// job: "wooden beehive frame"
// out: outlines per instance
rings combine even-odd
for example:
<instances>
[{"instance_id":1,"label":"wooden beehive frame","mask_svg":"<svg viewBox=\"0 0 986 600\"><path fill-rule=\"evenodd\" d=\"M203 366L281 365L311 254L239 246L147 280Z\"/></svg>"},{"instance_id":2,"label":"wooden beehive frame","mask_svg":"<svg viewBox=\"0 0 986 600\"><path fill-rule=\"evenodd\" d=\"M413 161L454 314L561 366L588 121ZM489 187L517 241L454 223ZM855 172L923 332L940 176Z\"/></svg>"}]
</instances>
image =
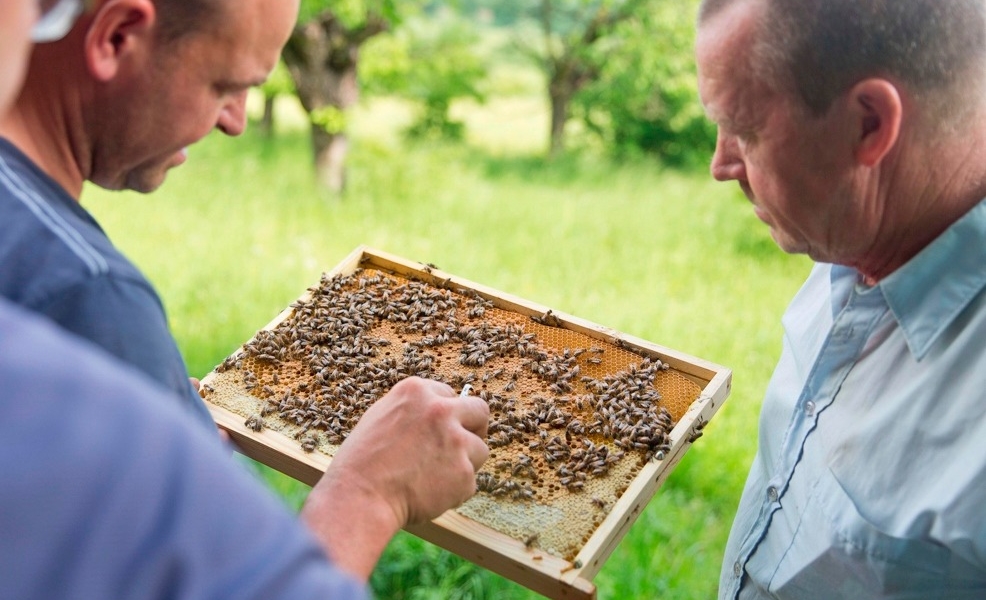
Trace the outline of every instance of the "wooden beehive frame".
<instances>
[{"instance_id":1,"label":"wooden beehive frame","mask_svg":"<svg viewBox=\"0 0 986 600\"><path fill-rule=\"evenodd\" d=\"M555 598L595 598L595 588L591 581L622 538L706 424L722 405L730 391L731 373L728 369L566 314L552 311L556 325L610 344L618 344L644 356L658 358L699 386L702 390L670 432L670 450L663 460L646 463L574 559L569 561L538 550L451 510L431 522L407 527L408 531L548 597ZM217 424L228 432L244 454L309 485L314 485L331 462L331 458L319 452L304 453L293 438L273 430L254 431L245 425L243 416L209 402L209 408ZM540 317L548 313L547 308L399 257L366 247L359 247L327 276L347 275L362 267L371 267L432 284L453 285L476 292L499 308L527 316ZM272 330L290 315L289 307L263 329ZM216 374L212 372L202 380L207 387Z\"/></svg>"}]
</instances>

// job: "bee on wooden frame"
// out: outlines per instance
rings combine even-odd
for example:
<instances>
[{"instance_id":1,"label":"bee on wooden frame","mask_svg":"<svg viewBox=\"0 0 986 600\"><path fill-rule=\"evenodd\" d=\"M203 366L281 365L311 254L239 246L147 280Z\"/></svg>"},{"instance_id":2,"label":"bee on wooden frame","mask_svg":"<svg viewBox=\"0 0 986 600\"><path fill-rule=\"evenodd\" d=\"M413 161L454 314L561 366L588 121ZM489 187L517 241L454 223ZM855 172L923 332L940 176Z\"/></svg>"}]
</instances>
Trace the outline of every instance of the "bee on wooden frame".
<instances>
[{"instance_id":1,"label":"bee on wooden frame","mask_svg":"<svg viewBox=\"0 0 986 600\"><path fill-rule=\"evenodd\" d=\"M305 436L301 441L301 449L307 453L311 453L315 450L317 446L317 442L315 438L310 436Z\"/></svg>"},{"instance_id":2,"label":"bee on wooden frame","mask_svg":"<svg viewBox=\"0 0 986 600\"><path fill-rule=\"evenodd\" d=\"M262 430L264 426L264 422L262 418L258 415L252 415L245 421L244 425L253 431L258 432Z\"/></svg>"}]
</instances>

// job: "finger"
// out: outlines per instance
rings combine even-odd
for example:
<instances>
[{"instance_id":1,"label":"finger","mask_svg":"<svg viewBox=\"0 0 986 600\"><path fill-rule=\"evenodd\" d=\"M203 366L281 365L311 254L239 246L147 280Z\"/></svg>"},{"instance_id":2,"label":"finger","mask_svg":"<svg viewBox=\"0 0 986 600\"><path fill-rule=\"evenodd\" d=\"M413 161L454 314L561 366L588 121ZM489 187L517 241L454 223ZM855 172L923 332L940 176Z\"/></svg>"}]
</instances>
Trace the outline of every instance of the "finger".
<instances>
[{"instance_id":1,"label":"finger","mask_svg":"<svg viewBox=\"0 0 986 600\"><path fill-rule=\"evenodd\" d=\"M415 376L411 376L401 382L413 383L420 386L419 391L423 393L428 393L443 397L454 397L456 394L452 387L445 383L437 380L423 378Z\"/></svg>"},{"instance_id":2,"label":"finger","mask_svg":"<svg viewBox=\"0 0 986 600\"><path fill-rule=\"evenodd\" d=\"M479 470L488 459L490 452L488 445L481 439L475 436L469 436L471 437L466 444L466 453L473 467L473 472L478 472Z\"/></svg>"},{"instance_id":3,"label":"finger","mask_svg":"<svg viewBox=\"0 0 986 600\"><path fill-rule=\"evenodd\" d=\"M463 494L459 500L453 508L459 507L475 495L477 491L477 487L476 483L475 478L472 478L471 485L467 485L463 490Z\"/></svg>"},{"instance_id":4,"label":"finger","mask_svg":"<svg viewBox=\"0 0 986 600\"><path fill-rule=\"evenodd\" d=\"M489 408L485 401L480 398L473 396L468 396L464 397L457 397L454 402L453 407L454 414L464 428L482 438L486 437L489 421L490 413Z\"/></svg>"},{"instance_id":5,"label":"finger","mask_svg":"<svg viewBox=\"0 0 986 600\"><path fill-rule=\"evenodd\" d=\"M425 381L429 382L432 386L432 388L436 394L443 396L457 396L457 394L453 388L447 384L443 382L435 380L426 379Z\"/></svg>"}]
</instances>

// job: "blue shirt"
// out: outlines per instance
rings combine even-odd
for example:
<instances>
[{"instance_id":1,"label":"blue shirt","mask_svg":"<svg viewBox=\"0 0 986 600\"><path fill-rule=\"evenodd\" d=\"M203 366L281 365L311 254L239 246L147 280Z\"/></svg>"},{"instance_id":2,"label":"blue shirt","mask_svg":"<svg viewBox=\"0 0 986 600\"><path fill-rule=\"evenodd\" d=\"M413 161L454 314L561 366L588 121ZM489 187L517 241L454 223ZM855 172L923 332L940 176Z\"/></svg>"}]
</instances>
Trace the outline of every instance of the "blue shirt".
<instances>
[{"instance_id":1,"label":"blue shirt","mask_svg":"<svg viewBox=\"0 0 986 600\"><path fill-rule=\"evenodd\" d=\"M720 579L720 598L940 598L945 599L986 598L986 200L974 208L914 258L874 287L864 286L854 269L817 264L783 317L785 337L781 357L767 390L760 419L759 445L731 532Z\"/></svg>"},{"instance_id":2,"label":"blue shirt","mask_svg":"<svg viewBox=\"0 0 986 600\"><path fill-rule=\"evenodd\" d=\"M204 403L190 384L184 361L170 332L163 306L155 290L138 269L115 248L93 217L70 195L7 140L0 139L0 295L25 308L45 315L67 330L91 341L122 360L136 367L171 390L204 426L216 430Z\"/></svg>"},{"instance_id":3,"label":"blue shirt","mask_svg":"<svg viewBox=\"0 0 986 600\"><path fill-rule=\"evenodd\" d=\"M365 586L333 568L312 537L282 505L230 459L217 439L192 421L191 417L145 376L107 356L100 349L0 300L0 597L21 600L203 599L272 600L366 598Z\"/></svg>"}]
</instances>

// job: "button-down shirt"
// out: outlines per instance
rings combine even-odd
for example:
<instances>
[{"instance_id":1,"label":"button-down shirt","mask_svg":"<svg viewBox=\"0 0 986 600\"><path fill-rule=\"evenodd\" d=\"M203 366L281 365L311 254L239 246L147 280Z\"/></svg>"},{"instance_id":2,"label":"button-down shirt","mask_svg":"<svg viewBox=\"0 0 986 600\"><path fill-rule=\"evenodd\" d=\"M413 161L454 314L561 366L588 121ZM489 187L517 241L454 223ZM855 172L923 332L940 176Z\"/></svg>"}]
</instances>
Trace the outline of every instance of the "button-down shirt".
<instances>
[{"instance_id":1,"label":"button-down shirt","mask_svg":"<svg viewBox=\"0 0 986 600\"><path fill-rule=\"evenodd\" d=\"M782 354L767 390L760 419L759 445L729 538L720 581L720 598L986 598L986 204L984 200L910 261L874 287L864 285L855 269L817 264L783 317L784 339Z\"/></svg>"}]
</instances>

